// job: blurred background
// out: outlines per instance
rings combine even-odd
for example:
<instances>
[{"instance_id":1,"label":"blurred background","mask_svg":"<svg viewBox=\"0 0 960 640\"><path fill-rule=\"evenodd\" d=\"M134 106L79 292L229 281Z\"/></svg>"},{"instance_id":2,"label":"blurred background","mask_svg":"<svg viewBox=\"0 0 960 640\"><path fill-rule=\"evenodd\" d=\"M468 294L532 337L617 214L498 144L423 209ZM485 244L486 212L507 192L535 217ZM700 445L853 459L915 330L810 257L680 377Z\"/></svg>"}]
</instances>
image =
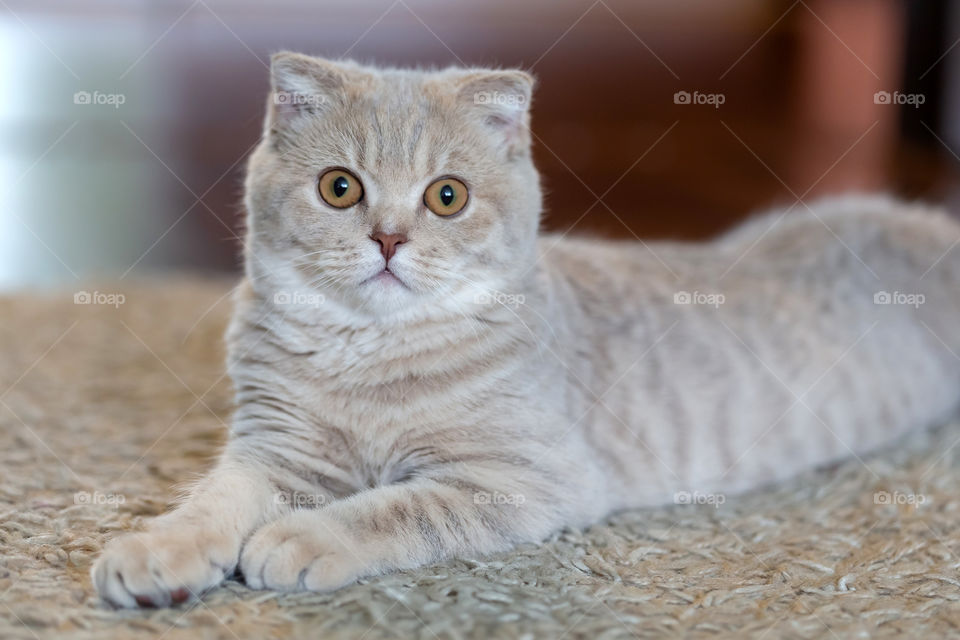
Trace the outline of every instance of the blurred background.
<instances>
[{"instance_id":1,"label":"blurred background","mask_svg":"<svg viewBox=\"0 0 960 640\"><path fill-rule=\"evenodd\" d=\"M0 290L68 285L91 277L130 278L165 270L236 272L242 219L240 186L245 158L257 142L268 85L268 54L283 49L397 65L500 65L528 68L540 79L533 110L535 153L547 190L545 226L613 237L696 239L712 236L761 208L843 191L881 190L960 207L960 3L943 1L851 0L525 0L325 0L321 2L230 0L88 0L76 3L48 0L0 0Z\"/></svg>"}]
</instances>

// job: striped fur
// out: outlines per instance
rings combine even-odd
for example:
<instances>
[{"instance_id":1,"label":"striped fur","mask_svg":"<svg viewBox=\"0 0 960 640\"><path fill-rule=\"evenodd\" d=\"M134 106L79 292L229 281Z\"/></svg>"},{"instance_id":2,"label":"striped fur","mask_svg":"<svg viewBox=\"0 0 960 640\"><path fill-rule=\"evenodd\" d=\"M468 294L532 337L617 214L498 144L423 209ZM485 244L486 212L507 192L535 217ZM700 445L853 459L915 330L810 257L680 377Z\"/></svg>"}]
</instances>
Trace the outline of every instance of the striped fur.
<instances>
[{"instance_id":1,"label":"striped fur","mask_svg":"<svg viewBox=\"0 0 960 640\"><path fill-rule=\"evenodd\" d=\"M228 445L217 466L181 505L142 532L112 540L92 572L101 596L119 606L167 605L209 589L238 567L253 588L332 590L363 577L453 557L491 553L543 538L565 526L583 527L616 510L670 501L677 492L722 495L782 479L800 470L871 450L914 428L929 426L955 410L960 392L960 226L941 213L882 198L835 198L795 212L772 212L707 245L617 243L537 234L542 203L527 130L530 78L518 71L384 71L282 53L274 58L274 90L322 96L295 111L269 104L265 139L251 159L247 185L249 220L245 273L228 336L229 370L236 386L238 407ZM332 210L316 196L316 176L329 166L346 167L364 182L365 199L351 210ZM455 174L470 186L470 204L457 218L441 219L422 207L422 192L433 179ZM369 235L376 228L410 236L389 264L405 285L367 281L384 263ZM923 295L923 304L876 304L875 294ZM479 91L523 98L500 105L474 99Z\"/></svg>"}]
</instances>

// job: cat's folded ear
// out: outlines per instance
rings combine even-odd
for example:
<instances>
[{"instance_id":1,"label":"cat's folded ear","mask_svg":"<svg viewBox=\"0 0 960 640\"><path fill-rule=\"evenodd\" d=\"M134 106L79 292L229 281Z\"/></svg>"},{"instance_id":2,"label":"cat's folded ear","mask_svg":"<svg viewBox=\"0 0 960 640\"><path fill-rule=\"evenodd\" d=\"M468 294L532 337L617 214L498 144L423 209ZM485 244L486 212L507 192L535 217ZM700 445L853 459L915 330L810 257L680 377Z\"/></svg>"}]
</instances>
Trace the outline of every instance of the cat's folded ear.
<instances>
[{"instance_id":1,"label":"cat's folded ear","mask_svg":"<svg viewBox=\"0 0 960 640\"><path fill-rule=\"evenodd\" d=\"M301 116L321 113L337 101L342 100L348 83L364 73L352 63L339 63L291 52L280 52L271 56L271 82L272 90L268 104L267 125L269 131L295 124Z\"/></svg>"},{"instance_id":2,"label":"cat's folded ear","mask_svg":"<svg viewBox=\"0 0 960 640\"><path fill-rule=\"evenodd\" d=\"M458 98L494 135L498 136L510 156L529 151L530 143L529 125L531 100L535 81L532 75L520 70L469 70L461 73Z\"/></svg>"}]
</instances>

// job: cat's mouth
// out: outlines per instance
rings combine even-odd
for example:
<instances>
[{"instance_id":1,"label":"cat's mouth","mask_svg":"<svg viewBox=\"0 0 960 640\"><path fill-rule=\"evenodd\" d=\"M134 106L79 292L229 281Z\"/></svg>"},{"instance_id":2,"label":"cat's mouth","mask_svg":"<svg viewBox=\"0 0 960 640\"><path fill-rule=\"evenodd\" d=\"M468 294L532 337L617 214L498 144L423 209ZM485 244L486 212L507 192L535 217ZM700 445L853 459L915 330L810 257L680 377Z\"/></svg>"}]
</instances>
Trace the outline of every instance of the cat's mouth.
<instances>
[{"instance_id":1,"label":"cat's mouth","mask_svg":"<svg viewBox=\"0 0 960 640\"><path fill-rule=\"evenodd\" d=\"M387 286L400 286L406 288L410 288L388 267L384 267L381 271L367 279L361 284L376 283Z\"/></svg>"}]
</instances>

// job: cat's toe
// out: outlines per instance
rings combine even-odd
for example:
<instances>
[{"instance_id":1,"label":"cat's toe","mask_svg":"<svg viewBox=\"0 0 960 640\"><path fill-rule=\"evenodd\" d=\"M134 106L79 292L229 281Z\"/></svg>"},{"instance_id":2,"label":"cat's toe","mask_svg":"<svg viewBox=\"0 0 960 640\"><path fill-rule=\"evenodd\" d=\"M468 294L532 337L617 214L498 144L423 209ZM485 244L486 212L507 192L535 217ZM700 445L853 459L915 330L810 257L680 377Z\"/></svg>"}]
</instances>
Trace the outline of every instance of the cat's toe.
<instances>
[{"instance_id":1,"label":"cat's toe","mask_svg":"<svg viewBox=\"0 0 960 640\"><path fill-rule=\"evenodd\" d=\"M110 542L92 569L91 576L94 586L101 597L113 606L126 608L147 607L166 607L197 598L206 590L220 583L236 563L229 560L229 543L208 537L198 540L189 535L175 534L136 533L123 536Z\"/></svg>"},{"instance_id":2,"label":"cat's toe","mask_svg":"<svg viewBox=\"0 0 960 640\"><path fill-rule=\"evenodd\" d=\"M298 591L306 589L303 578L307 570L317 558L317 553L324 553L317 546L316 541L310 539L307 535L302 534L285 541L268 555L261 573L263 582L266 588L281 591Z\"/></svg>"},{"instance_id":3,"label":"cat's toe","mask_svg":"<svg viewBox=\"0 0 960 640\"><path fill-rule=\"evenodd\" d=\"M308 533L299 530L292 524L282 520L266 526L260 530L248 541L241 554L240 569L248 586L253 589L271 589L281 591L303 590L300 584L300 574L311 559L308 550L311 546Z\"/></svg>"},{"instance_id":4,"label":"cat's toe","mask_svg":"<svg viewBox=\"0 0 960 640\"><path fill-rule=\"evenodd\" d=\"M336 590L355 582L358 577L357 568L358 564L354 559L335 553L331 553L316 557L300 576L300 582L306 590L317 592L326 592Z\"/></svg>"},{"instance_id":5,"label":"cat's toe","mask_svg":"<svg viewBox=\"0 0 960 640\"><path fill-rule=\"evenodd\" d=\"M356 579L359 560L351 557L344 544L316 523L304 522L297 518L289 517L268 525L255 534L246 545L241 556L240 567L248 586L254 589L270 589L280 591L330 591L346 585Z\"/></svg>"}]
</instances>

